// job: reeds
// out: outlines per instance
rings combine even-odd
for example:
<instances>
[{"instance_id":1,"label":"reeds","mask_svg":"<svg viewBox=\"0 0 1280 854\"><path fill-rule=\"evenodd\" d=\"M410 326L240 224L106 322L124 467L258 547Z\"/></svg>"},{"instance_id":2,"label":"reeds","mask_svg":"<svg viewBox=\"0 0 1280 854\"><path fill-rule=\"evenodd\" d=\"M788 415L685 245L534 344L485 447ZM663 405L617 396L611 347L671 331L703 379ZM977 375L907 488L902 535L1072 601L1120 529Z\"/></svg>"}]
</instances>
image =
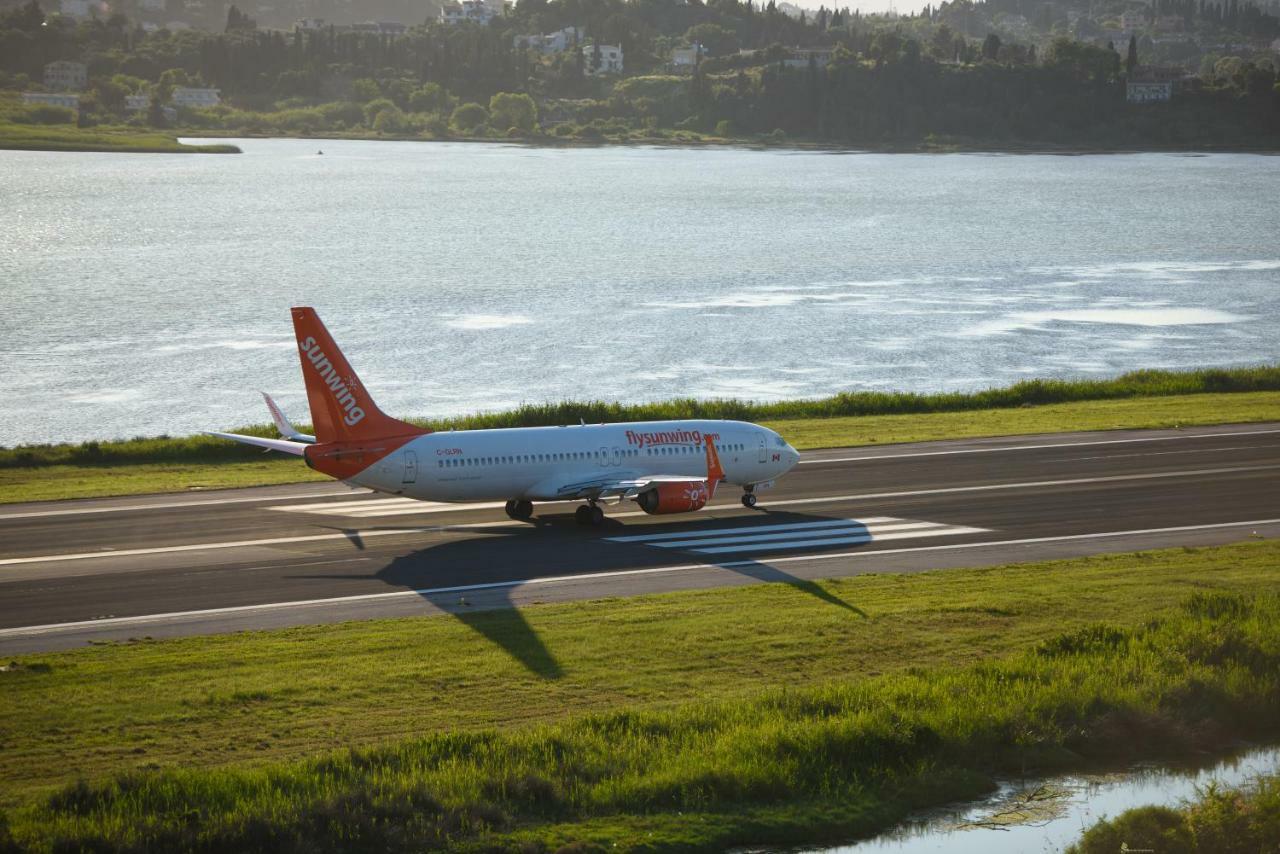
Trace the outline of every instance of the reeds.
<instances>
[{"instance_id":1,"label":"reeds","mask_svg":"<svg viewBox=\"0 0 1280 854\"><path fill-rule=\"evenodd\" d=\"M536 851L573 837L573 822L584 822L584 838L612 840L641 849L716 847L759 840L762 814L786 807L797 840L820 833L833 816L861 815L861 832L873 831L922 801L972 794L988 774L1218 747L1235 737L1272 735L1280 724L1280 595L1197 594L1175 612L1136 628L1090 626L1037 645L1023 654L955 670L924 670L803 689L778 688L730 702L695 703L666 711L617 711L516 732L440 733L366 750L351 750L299 762L216 769L127 772L99 782L76 782L11 816L13 838L31 850L300 851L415 851L465 845ZM663 844L627 837L637 822L664 828ZM717 816L711 836L679 835L709 832L695 817Z\"/></svg>"}]
</instances>

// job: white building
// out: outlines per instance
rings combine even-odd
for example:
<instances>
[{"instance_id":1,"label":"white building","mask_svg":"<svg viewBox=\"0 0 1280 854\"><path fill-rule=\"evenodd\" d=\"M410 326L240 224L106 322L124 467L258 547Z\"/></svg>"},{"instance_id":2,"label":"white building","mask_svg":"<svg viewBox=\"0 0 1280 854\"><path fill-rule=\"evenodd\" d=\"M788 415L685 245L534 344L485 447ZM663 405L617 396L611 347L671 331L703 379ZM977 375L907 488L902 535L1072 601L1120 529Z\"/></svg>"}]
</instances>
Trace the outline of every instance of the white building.
<instances>
[{"instance_id":1,"label":"white building","mask_svg":"<svg viewBox=\"0 0 1280 854\"><path fill-rule=\"evenodd\" d=\"M1127 33L1133 33L1141 31L1146 25L1145 17L1143 13L1135 11L1129 11L1122 14L1120 21L1122 30Z\"/></svg>"},{"instance_id":2,"label":"white building","mask_svg":"<svg viewBox=\"0 0 1280 854\"><path fill-rule=\"evenodd\" d=\"M147 111L150 107L151 97L146 94L125 95L125 107L127 111L134 112L138 112Z\"/></svg>"},{"instance_id":3,"label":"white building","mask_svg":"<svg viewBox=\"0 0 1280 854\"><path fill-rule=\"evenodd\" d=\"M585 44L581 48L585 72L591 75L618 74L623 72L623 52L621 46L615 45L599 45L599 58L597 67L596 50L597 46L593 44Z\"/></svg>"},{"instance_id":4,"label":"white building","mask_svg":"<svg viewBox=\"0 0 1280 854\"><path fill-rule=\"evenodd\" d=\"M87 83L87 68L85 64L77 62L59 60L45 65L43 79L46 88L55 90L74 91L79 91L84 89Z\"/></svg>"},{"instance_id":5,"label":"white building","mask_svg":"<svg viewBox=\"0 0 1280 854\"><path fill-rule=\"evenodd\" d=\"M443 24L454 25L468 21L485 25L504 13L505 9L504 0L450 0L442 5L439 19Z\"/></svg>"},{"instance_id":6,"label":"white building","mask_svg":"<svg viewBox=\"0 0 1280 854\"><path fill-rule=\"evenodd\" d=\"M567 27L553 33L540 35L532 34L514 36L513 45L518 49L531 49L536 50L543 54L561 53L580 43L584 37L584 30L579 27Z\"/></svg>"},{"instance_id":7,"label":"white building","mask_svg":"<svg viewBox=\"0 0 1280 854\"><path fill-rule=\"evenodd\" d=\"M1147 103L1166 102L1171 100L1174 84L1170 81L1128 81L1126 88L1126 98L1129 103Z\"/></svg>"},{"instance_id":8,"label":"white building","mask_svg":"<svg viewBox=\"0 0 1280 854\"><path fill-rule=\"evenodd\" d=\"M78 111L79 94L46 93L24 92L22 95L24 104L37 104L67 108Z\"/></svg>"},{"instance_id":9,"label":"white building","mask_svg":"<svg viewBox=\"0 0 1280 854\"><path fill-rule=\"evenodd\" d=\"M834 52L834 48L824 47L820 48L795 48L790 51L790 57L782 61L786 67L797 68L808 68L811 62L818 67L822 68L829 64Z\"/></svg>"},{"instance_id":10,"label":"white building","mask_svg":"<svg viewBox=\"0 0 1280 854\"><path fill-rule=\"evenodd\" d=\"M204 108L216 106L220 103L220 90L213 88L174 87L170 101L175 107L196 108Z\"/></svg>"},{"instance_id":11,"label":"white building","mask_svg":"<svg viewBox=\"0 0 1280 854\"><path fill-rule=\"evenodd\" d=\"M98 4L93 0L60 0L59 9L62 14L75 18L89 18L92 12L97 10Z\"/></svg>"},{"instance_id":12,"label":"white building","mask_svg":"<svg viewBox=\"0 0 1280 854\"><path fill-rule=\"evenodd\" d=\"M677 69L693 69L698 65L705 52L699 44L694 44L693 46L687 47L676 48L672 50L671 59L671 65Z\"/></svg>"}]
</instances>

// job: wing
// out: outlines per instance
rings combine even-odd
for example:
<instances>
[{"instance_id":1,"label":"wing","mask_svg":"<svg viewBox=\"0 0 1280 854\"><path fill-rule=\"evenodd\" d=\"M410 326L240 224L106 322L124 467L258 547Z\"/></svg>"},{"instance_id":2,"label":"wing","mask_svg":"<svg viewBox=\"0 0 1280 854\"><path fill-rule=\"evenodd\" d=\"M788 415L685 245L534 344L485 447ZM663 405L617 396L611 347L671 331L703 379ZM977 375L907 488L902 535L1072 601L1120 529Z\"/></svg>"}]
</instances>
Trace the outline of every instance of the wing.
<instances>
[{"instance_id":1,"label":"wing","mask_svg":"<svg viewBox=\"0 0 1280 854\"><path fill-rule=\"evenodd\" d=\"M632 498L660 483L672 482L687 483L700 479L687 475L646 475L635 478L595 479L571 482L554 488L555 498L563 500L576 500L619 501Z\"/></svg>"},{"instance_id":2,"label":"wing","mask_svg":"<svg viewBox=\"0 0 1280 854\"><path fill-rule=\"evenodd\" d=\"M286 440L270 439L260 437L218 432L206 431L206 435L213 436L263 448L269 450L275 450L302 457L307 444L294 442Z\"/></svg>"}]
</instances>

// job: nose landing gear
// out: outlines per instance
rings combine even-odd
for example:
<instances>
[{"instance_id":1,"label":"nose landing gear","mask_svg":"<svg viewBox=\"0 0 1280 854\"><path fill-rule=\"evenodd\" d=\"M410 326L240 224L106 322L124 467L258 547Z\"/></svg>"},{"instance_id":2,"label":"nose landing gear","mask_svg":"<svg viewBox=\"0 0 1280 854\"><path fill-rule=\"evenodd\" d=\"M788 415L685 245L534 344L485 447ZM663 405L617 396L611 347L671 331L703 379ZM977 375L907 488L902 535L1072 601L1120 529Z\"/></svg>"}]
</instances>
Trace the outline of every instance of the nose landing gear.
<instances>
[{"instance_id":1,"label":"nose landing gear","mask_svg":"<svg viewBox=\"0 0 1280 854\"><path fill-rule=\"evenodd\" d=\"M741 498L742 504L748 508L754 508L757 503L757 497L754 492L754 485L748 485L744 487L744 493Z\"/></svg>"},{"instance_id":2,"label":"nose landing gear","mask_svg":"<svg viewBox=\"0 0 1280 854\"><path fill-rule=\"evenodd\" d=\"M590 527L598 527L602 525L605 519L604 512L599 506L593 502L578 507L575 513L575 519L579 525Z\"/></svg>"}]
</instances>

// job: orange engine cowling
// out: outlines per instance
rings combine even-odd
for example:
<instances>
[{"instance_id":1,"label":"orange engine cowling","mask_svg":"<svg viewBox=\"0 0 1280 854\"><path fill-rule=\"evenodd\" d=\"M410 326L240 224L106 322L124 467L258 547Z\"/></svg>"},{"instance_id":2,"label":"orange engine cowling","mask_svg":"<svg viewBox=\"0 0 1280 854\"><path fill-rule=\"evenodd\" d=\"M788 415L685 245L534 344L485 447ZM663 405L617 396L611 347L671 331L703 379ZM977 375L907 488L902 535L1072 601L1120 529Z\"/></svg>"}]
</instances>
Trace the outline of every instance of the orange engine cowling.
<instances>
[{"instance_id":1,"label":"orange engine cowling","mask_svg":"<svg viewBox=\"0 0 1280 854\"><path fill-rule=\"evenodd\" d=\"M698 511L709 501L709 493L705 482L692 480L685 482L669 482L657 484L654 488L641 493L636 499L641 509L650 514L668 514Z\"/></svg>"}]
</instances>

